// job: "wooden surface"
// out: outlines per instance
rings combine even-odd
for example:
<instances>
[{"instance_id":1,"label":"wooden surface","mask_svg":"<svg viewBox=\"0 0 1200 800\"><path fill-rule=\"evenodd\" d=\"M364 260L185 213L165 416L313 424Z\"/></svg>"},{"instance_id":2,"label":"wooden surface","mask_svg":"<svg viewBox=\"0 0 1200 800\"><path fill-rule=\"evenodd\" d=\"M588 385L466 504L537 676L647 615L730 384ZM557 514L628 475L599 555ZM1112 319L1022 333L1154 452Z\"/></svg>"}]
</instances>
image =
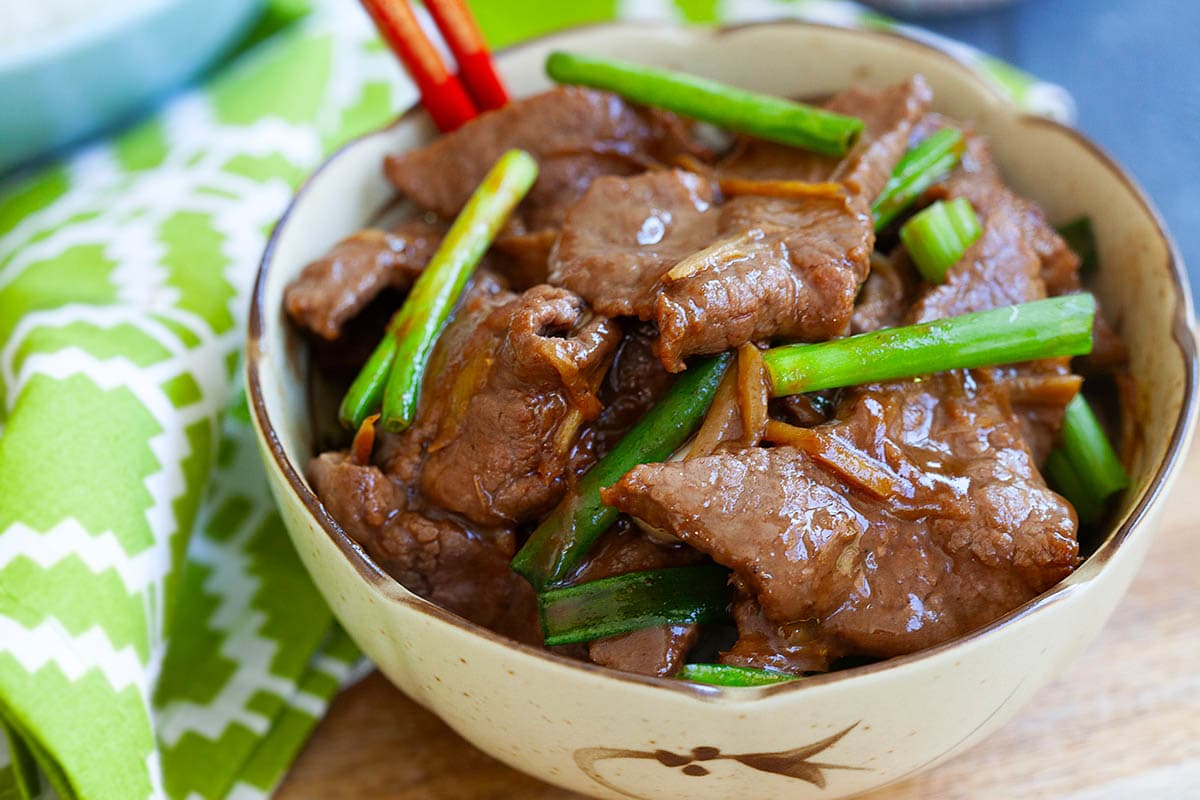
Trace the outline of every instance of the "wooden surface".
<instances>
[{"instance_id":1,"label":"wooden surface","mask_svg":"<svg viewBox=\"0 0 1200 800\"><path fill-rule=\"evenodd\" d=\"M998 798L1096 800L1135 798L1200 798L1200 513L1195 496L1200 487L1200 447L1193 446L1168 504L1163 525L1132 588L1097 641L1051 685L1044 689L1011 723L974 749L926 774L868 796L872 800L910 800ZM278 793L277 798L367 798L383 800L477 800L506 797L528 800L574 800L580 796L540 783L497 762L468 745L431 714L413 704L376 672L339 696Z\"/></svg>"}]
</instances>

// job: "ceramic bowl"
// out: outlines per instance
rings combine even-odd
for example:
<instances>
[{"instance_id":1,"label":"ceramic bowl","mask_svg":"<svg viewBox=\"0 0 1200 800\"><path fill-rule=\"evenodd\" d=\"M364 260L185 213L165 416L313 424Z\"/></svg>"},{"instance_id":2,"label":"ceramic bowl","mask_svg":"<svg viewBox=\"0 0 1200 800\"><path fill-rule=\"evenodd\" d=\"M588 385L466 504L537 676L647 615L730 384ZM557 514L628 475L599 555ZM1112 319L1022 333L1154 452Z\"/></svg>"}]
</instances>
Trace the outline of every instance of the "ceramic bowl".
<instances>
[{"instance_id":1,"label":"ceramic bowl","mask_svg":"<svg viewBox=\"0 0 1200 800\"><path fill-rule=\"evenodd\" d=\"M343 236L369 222L393 196L380 170L384 154L418 146L435 134L424 113L414 113L339 150L303 187L278 225L265 254L253 299L248 348L248 388L267 473L294 545L338 618L361 647L393 682L484 752L547 781L598 797L688 798L832 798L855 794L913 775L977 742L1010 718L1028 698L1095 636L1130 583L1158 524L1162 502L1187 441L1196 399L1197 365L1184 268L1155 210L1133 181L1099 149L1068 127L1019 113L967 68L943 53L899 36L782 21L718 30L646 25L606 25L561 33L503 52L498 65L517 96L548 88L541 66L548 50L569 49L679 68L788 97L828 93L856 82L879 86L921 71L935 89L935 106L988 134L1014 188L1040 202L1054 221L1089 213L1095 222L1104 269L1096 289L1131 349L1142 443L1132 464L1133 483L1104 542L1073 575L1041 596L966 637L910 656L772 687L733 690L619 673L514 644L412 595L380 570L325 511L302 476L311 441L304 389L305 361L280 310L284 288L304 266Z\"/></svg>"},{"instance_id":2,"label":"ceramic bowl","mask_svg":"<svg viewBox=\"0 0 1200 800\"><path fill-rule=\"evenodd\" d=\"M124 5L100 6L74 22L0 48L0 173L30 158L75 141L129 117L166 92L193 78L250 26L262 5L262 0L145 0Z\"/></svg>"}]
</instances>

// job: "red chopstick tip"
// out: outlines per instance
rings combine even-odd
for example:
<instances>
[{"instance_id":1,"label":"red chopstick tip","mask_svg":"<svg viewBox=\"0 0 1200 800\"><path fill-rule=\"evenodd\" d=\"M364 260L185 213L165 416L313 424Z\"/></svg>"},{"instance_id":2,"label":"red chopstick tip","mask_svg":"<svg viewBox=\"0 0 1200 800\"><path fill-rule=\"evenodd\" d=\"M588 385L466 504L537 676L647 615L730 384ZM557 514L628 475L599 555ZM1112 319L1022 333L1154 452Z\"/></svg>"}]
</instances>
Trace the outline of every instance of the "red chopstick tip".
<instances>
[{"instance_id":1,"label":"red chopstick tip","mask_svg":"<svg viewBox=\"0 0 1200 800\"><path fill-rule=\"evenodd\" d=\"M497 72L477 22L465 0L425 0L426 7L458 63L460 76L476 105L482 110L499 108L507 104L509 96Z\"/></svg>"},{"instance_id":2,"label":"red chopstick tip","mask_svg":"<svg viewBox=\"0 0 1200 800\"><path fill-rule=\"evenodd\" d=\"M476 116L478 111L459 79L448 70L440 55L423 30L407 0L361 0L382 36L400 60L419 91L423 103L439 128L444 131L455 129Z\"/></svg>"},{"instance_id":3,"label":"red chopstick tip","mask_svg":"<svg viewBox=\"0 0 1200 800\"><path fill-rule=\"evenodd\" d=\"M481 110L497 109L506 105L510 98L496 70L488 51L479 51L458 57L461 76L474 100Z\"/></svg>"},{"instance_id":4,"label":"red chopstick tip","mask_svg":"<svg viewBox=\"0 0 1200 800\"><path fill-rule=\"evenodd\" d=\"M422 102L437 127L444 132L455 130L477 116L477 109L459 80L452 75L442 82L421 87L421 96Z\"/></svg>"}]
</instances>

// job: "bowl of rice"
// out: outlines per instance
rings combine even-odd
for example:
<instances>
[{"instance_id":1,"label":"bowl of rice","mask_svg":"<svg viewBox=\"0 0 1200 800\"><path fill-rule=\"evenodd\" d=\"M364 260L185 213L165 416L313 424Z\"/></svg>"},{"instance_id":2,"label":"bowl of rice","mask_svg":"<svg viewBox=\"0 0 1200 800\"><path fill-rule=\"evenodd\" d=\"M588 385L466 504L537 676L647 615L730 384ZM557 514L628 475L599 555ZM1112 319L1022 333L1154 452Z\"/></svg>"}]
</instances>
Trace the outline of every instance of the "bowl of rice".
<instances>
[{"instance_id":1,"label":"bowl of rice","mask_svg":"<svg viewBox=\"0 0 1200 800\"><path fill-rule=\"evenodd\" d=\"M0 0L0 174L23 162L127 120L168 91L188 81L215 60L252 23L261 4L258 0Z\"/></svg>"}]
</instances>

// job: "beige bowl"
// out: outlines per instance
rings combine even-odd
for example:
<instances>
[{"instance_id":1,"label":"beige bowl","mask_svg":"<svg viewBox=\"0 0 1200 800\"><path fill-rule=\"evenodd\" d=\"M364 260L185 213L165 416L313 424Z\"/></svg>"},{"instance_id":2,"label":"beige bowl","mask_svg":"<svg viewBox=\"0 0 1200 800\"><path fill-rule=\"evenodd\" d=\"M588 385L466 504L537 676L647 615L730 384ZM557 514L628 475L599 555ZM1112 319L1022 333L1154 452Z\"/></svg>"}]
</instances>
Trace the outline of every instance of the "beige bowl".
<instances>
[{"instance_id":1,"label":"beige bowl","mask_svg":"<svg viewBox=\"0 0 1200 800\"><path fill-rule=\"evenodd\" d=\"M415 113L338 151L302 188L275 231L262 262L251 311L247 379L263 456L281 512L302 559L342 624L391 681L485 752L547 781L599 797L690 798L834 798L859 793L914 774L979 741L1003 723L1098 632L1125 590L1145 554L1187 437L1195 405L1197 369L1185 272L1156 212L1130 178L1094 145L1066 127L1018 112L968 69L943 53L893 35L786 22L758 24L717 31L638 24L590 27L533 41L499 55L500 69L518 96L545 89L542 61L549 49L570 49L680 68L758 90L794 97L828 93L854 82L882 85L921 71L935 89L936 107L988 133L1014 187L1040 202L1054 221L1088 213L1095 222L1104 268L1097 289L1130 346L1143 443L1133 463L1134 486L1124 499L1116 528L1078 571L1046 593L970 636L914 655L774 687L725 689L618 673L508 642L416 597L381 571L324 510L302 476L311 441L303 384L305 365L280 311L284 288L303 266L343 236L369 222L393 196L380 168L384 154L418 146L434 134L424 114Z\"/></svg>"}]
</instances>

